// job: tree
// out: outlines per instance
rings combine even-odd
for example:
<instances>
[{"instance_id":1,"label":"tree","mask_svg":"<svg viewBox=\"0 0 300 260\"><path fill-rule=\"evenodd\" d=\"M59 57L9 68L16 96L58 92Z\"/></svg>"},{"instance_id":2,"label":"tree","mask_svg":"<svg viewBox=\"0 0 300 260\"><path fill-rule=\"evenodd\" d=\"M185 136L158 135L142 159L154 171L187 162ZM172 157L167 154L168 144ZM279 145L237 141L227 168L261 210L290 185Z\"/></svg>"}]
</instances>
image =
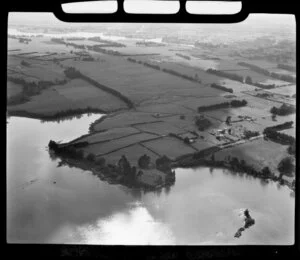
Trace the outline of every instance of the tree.
<instances>
[{"instance_id":1,"label":"tree","mask_svg":"<svg viewBox=\"0 0 300 260\"><path fill-rule=\"evenodd\" d=\"M104 166L106 161L105 160L103 157L100 157L100 158L96 160L96 164L102 166Z\"/></svg>"},{"instance_id":2,"label":"tree","mask_svg":"<svg viewBox=\"0 0 300 260\"><path fill-rule=\"evenodd\" d=\"M92 162L96 161L95 160L95 155L91 153L90 152L86 158L88 160Z\"/></svg>"},{"instance_id":3,"label":"tree","mask_svg":"<svg viewBox=\"0 0 300 260\"><path fill-rule=\"evenodd\" d=\"M228 116L226 120L226 124L229 125L230 125L231 121L231 116Z\"/></svg>"},{"instance_id":4,"label":"tree","mask_svg":"<svg viewBox=\"0 0 300 260\"><path fill-rule=\"evenodd\" d=\"M253 83L251 77L249 76L247 76L245 80L245 83L250 84L252 84Z\"/></svg>"},{"instance_id":5,"label":"tree","mask_svg":"<svg viewBox=\"0 0 300 260\"><path fill-rule=\"evenodd\" d=\"M267 166L263 168L261 173L262 175L262 177L269 177L271 174L271 170L270 172L269 166L268 168Z\"/></svg>"},{"instance_id":6,"label":"tree","mask_svg":"<svg viewBox=\"0 0 300 260\"><path fill-rule=\"evenodd\" d=\"M289 176L291 176L293 171L295 167L293 163L293 159L290 157L286 157L282 159L278 165L278 169L282 177L283 174Z\"/></svg>"},{"instance_id":7,"label":"tree","mask_svg":"<svg viewBox=\"0 0 300 260\"><path fill-rule=\"evenodd\" d=\"M151 158L145 154L143 155L138 159L138 163L139 167L143 169L147 169L149 166Z\"/></svg>"},{"instance_id":8,"label":"tree","mask_svg":"<svg viewBox=\"0 0 300 260\"><path fill-rule=\"evenodd\" d=\"M190 143L190 139L187 137L184 138L184 143L189 144Z\"/></svg>"}]
</instances>

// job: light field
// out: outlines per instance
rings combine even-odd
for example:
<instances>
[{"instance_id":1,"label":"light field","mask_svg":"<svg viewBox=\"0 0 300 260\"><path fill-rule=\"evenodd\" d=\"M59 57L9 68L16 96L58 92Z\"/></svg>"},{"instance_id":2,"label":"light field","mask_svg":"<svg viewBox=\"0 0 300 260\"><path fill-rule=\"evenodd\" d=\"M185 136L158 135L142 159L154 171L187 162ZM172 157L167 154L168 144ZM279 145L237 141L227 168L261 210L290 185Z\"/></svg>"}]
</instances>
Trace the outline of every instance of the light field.
<instances>
[{"instance_id":1,"label":"light field","mask_svg":"<svg viewBox=\"0 0 300 260\"><path fill-rule=\"evenodd\" d=\"M150 156L152 164L153 163L155 163L155 161L159 156L151 151L144 147L139 144L137 144L123 149L121 149L115 152L110 153L104 157L106 158L106 159L109 163L114 164L118 162L122 155L125 155L128 160L131 164L132 165L138 165L138 160L142 155L146 154L149 156Z\"/></svg>"},{"instance_id":2,"label":"light field","mask_svg":"<svg viewBox=\"0 0 300 260\"><path fill-rule=\"evenodd\" d=\"M136 129L131 127L122 127L120 128L116 128L108 129L107 131L101 132L96 133L88 135L75 141L74 143L83 142L87 142L91 143L100 142L111 140L134 134L139 133L139 130Z\"/></svg>"},{"instance_id":3,"label":"light field","mask_svg":"<svg viewBox=\"0 0 300 260\"><path fill-rule=\"evenodd\" d=\"M153 133L159 135L167 135L170 133L178 134L183 133L183 130L167 123L163 122L158 122L156 123L152 123L137 125L135 127L140 130L143 131Z\"/></svg>"},{"instance_id":4,"label":"light field","mask_svg":"<svg viewBox=\"0 0 300 260\"><path fill-rule=\"evenodd\" d=\"M93 144L83 148L82 150L87 154L92 153L98 156L106 154L135 144L144 141L151 139L157 138L157 136L155 135L150 134L146 133L138 133L138 134L125 137L115 140L106 142L104 143Z\"/></svg>"},{"instance_id":5,"label":"light field","mask_svg":"<svg viewBox=\"0 0 300 260\"><path fill-rule=\"evenodd\" d=\"M268 166L272 172L279 176L279 173L277 167L280 161L288 155L286 151L288 147L271 141L266 141L262 138L260 139L254 140L250 142L226 149L219 151L215 153L215 160L222 160L228 156L232 157L236 157L240 160L244 160L250 165L254 166L257 170L261 170L263 167Z\"/></svg>"}]
</instances>

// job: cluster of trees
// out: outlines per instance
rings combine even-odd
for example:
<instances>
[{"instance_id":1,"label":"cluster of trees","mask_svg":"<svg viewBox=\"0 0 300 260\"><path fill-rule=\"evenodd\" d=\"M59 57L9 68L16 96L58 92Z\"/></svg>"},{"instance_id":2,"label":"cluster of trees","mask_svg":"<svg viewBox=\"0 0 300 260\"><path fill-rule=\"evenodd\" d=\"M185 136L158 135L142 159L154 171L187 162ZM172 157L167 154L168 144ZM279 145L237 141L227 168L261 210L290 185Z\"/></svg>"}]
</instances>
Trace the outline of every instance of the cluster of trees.
<instances>
[{"instance_id":1,"label":"cluster of trees","mask_svg":"<svg viewBox=\"0 0 300 260\"><path fill-rule=\"evenodd\" d=\"M239 62L238 65L242 66L247 67L256 72L264 75L272 77L276 79L285 81L293 83L297 82L296 81L295 77L291 76L292 75L281 74L273 72L270 72L266 69L260 67L256 65L251 64L244 62Z\"/></svg>"},{"instance_id":2,"label":"cluster of trees","mask_svg":"<svg viewBox=\"0 0 300 260\"><path fill-rule=\"evenodd\" d=\"M293 158L291 157L284 157L279 163L277 168L281 175L281 176L284 175L291 177L293 172L295 169L295 165L293 163Z\"/></svg>"},{"instance_id":3,"label":"cluster of trees","mask_svg":"<svg viewBox=\"0 0 300 260\"><path fill-rule=\"evenodd\" d=\"M226 92L233 93L233 89L232 88L228 88L214 83L212 83L211 86L213 88L215 88Z\"/></svg>"},{"instance_id":4,"label":"cluster of trees","mask_svg":"<svg viewBox=\"0 0 300 260\"><path fill-rule=\"evenodd\" d=\"M283 64L277 64L277 66L278 68L293 72L296 72L296 67L291 65Z\"/></svg>"},{"instance_id":5,"label":"cluster of trees","mask_svg":"<svg viewBox=\"0 0 300 260\"><path fill-rule=\"evenodd\" d=\"M157 158L155 164L156 164L156 168L159 170L163 171L164 172L170 172L171 170L171 163L172 161L167 156L163 155L164 156Z\"/></svg>"},{"instance_id":6,"label":"cluster of trees","mask_svg":"<svg viewBox=\"0 0 300 260\"><path fill-rule=\"evenodd\" d=\"M241 66L247 67L256 72L267 76L270 76L270 72L267 70L258 66L244 62L238 62L237 64Z\"/></svg>"},{"instance_id":7,"label":"cluster of trees","mask_svg":"<svg viewBox=\"0 0 300 260\"><path fill-rule=\"evenodd\" d=\"M293 121L289 121L287 122L273 126L269 127L268 126L265 130L281 131L282 130L288 129L293 127L293 123L294 123Z\"/></svg>"},{"instance_id":8,"label":"cluster of trees","mask_svg":"<svg viewBox=\"0 0 300 260\"><path fill-rule=\"evenodd\" d=\"M240 160L237 158L228 156L228 162L230 165L232 170L246 173L253 176L259 176L263 178L268 178L273 176L272 172L270 170L268 166L264 167L261 171L257 171L257 170L252 167L254 166L248 165L246 163L244 159Z\"/></svg>"},{"instance_id":9,"label":"cluster of trees","mask_svg":"<svg viewBox=\"0 0 300 260\"><path fill-rule=\"evenodd\" d=\"M210 68L206 70L207 73L208 71L208 73L223 77L236 81L243 83L244 83L244 78L241 76L236 74L230 73L223 71L218 70Z\"/></svg>"},{"instance_id":10,"label":"cluster of trees","mask_svg":"<svg viewBox=\"0 0 300 260\"><path fill-rule=\"evenodd\" d=\"M148 169L150 165L151 160L150 156L149 156L145 154L141 156L138 160L138 166L142 169Z\"/></svg>"},{"instance_id":11,"label":"cluster of trees","mask_svg":"<svg viewBox=\"0 0 300 260\"><path fill-rule=\"evenodd\" d=\"M160 70L160 66L152 64L145 62L142 64L147 67L154 68L152 69Z\"/></svg>"},{"instance_id":12,"label":"cluster of trees","mask_svg":"<svg viewBox=\"0 0 300 260\"><path fill-rule=\"evenodd\" d=\"M257 136L259 136L260 133L257 131L255 131L245 130L244 133L245 138L247 139Z\"/></svg>"},{"instance_id":13,"label":"cluster of trees","mask_svg":"<svg viewBox=\"0 0 300 260\"><path fill-rule=\"evenodd\" d=\"M292 146L295 145L295 139L294 137L277 131L272 129L266 128L263 132L264 135L268 138L273 141L284 145L288 145Z\"/></svg>"},{"instance_id":14,"label":"cluster of trees","mask_svg":"<svg viewBox=\"0 0 300 260\"><path fill-rule=\"evenodd\" d=\"M73 79L78 78L80 78L101 89L102 90L107 92L117 97L123 101L127 104L129 108L133 108L134 106L133 102L128 98L116 90L103 85L85 75L84 75L73 67L68 67L68 68L64 70L65 75L69 78Z\"/></svg>"},{"instance_id":15,"label":"cluster of trees","mask_svg":"<svg viewBox=\"0 0 300 260\"><path fill-rule=\"evenodd\" d=\"M37 82L29 82L27 81L23 78L8 76L7 79L8 80L16 84L18 84L22 85L22 92L16 95L11 97L8 101L8 105L13 105L23 103L28 101L30 96L36 95L40 93L42 90L54 85L65 84L67 83L67 80L63 80L47 81L42 80Z\"/></svg>"},{"instance_id":16,"label":"cluster of trees","mask_svg":"<svg viewBox=\"0 0 300 260\"><path fill-rule=\"evenodd\" d=\"M87 49L90 50L101 53L117 56L119 56L122 54L119 52L114 50L110 50L102 48L104 46L99 45L96 45L92 46L87 46Z\"/></svg>"},{"instance_id":17,"label":"cluster of trees","mask_svg":"<svg viewBox=\"0 0 300 260\"><path fill-rule=\"evenodd\" d=\"M287 149L287 152L291 155L295 155L296 147L296 143L294 142L290 145L289 146Z\"/></svg>"},{"instance_id":18,"label":"cluster of trees","mask_svg":"<svg viewBox=\"0 0 300 260\"><path fill-rule=\"evenodd\" d=\"M72 41L79 40L85 40L85 37L69 37L65 39L68 40L74 40Z\"/></svg>"},{"instance_id":19,"label":"cluster of trees","mask_svg":"<svg viewBox=\"0 0 300 260\"><path fill-rule=\"evenodd\" d=\"M165 46L165 44L156 42L148 41L138 41L137 40L136 45L151 46L153 47L154 46L158 46L156 47L161 46Z\"/></svg>"},{"instance_id":20,"label":"cluster of trees","mask_svg":"<svg viewBox=\"0 0 300 260\"><path fill-rule=\"evenodd\" d=\"M166 73L167 73L183 78L194 82L201 83L201 80L199 79L197 74L195 74L195 77L194 77L180 73L174 70L170 69L163 68L162 71ZM147 67L149 67L157 70L161 70L160 66L158 65L151 64L146 62L137 61L137 60L130 57L128 57L127 60L131 62L142 64Z\"/></svg>"},{"instance_id":21,"label":"cluster of trees","mask_svg":"<svg viewBox=\"0 0 300 260\"><path fill-rule=\"evenodd\" d=\"M96 37L92 37L88 38L88 40L102 43L104 44L100 46L102 47L126 47L126 45L121 43L118 43L113 41L101 39L100 37L94 36Z\"/></svg>"},{"instance_id":22,"label":"cluster of trees","mask_svg":"<svg viewBox=\"0 0 300 260\"><path fill-rule=\"evenodd\" d=\"M195 119L195 123L198 128L199 131L203 131L211 126L212 124L208 119L201 116L197 116Z\"/></svg>"},{"instance_id":23,"label":"cluster of trees","mask_svg":"<svg viewBox=\"0 0 300 260\"><path fill-rule=\"evenodd\" d=\"M55 43L62 44L66 44L63 39L64 38L51 38L51 41Z\"/></svg>"},{"instance_id":24,"label":"cluster of trees","mask_svg":"<svg viewBox=\"0 0 300 260\"><path fill-rule=\"evenodd\" d=\"M278 115L283 116L292 114L296 112L296 108L294 106L288 105L284 103L278 108L276 107L275 106L271 108L270 112L275 115Z\"/></svg>"},{"instance_id":25,"label":"cluster of trees","mask_svg":"<svg viewBox=\"0 0 300 260\"><path fill-rule=\"evenodd\" d=\"M175 54L175 55L183 58L189 60L191 59L189 56L178 53Z\"/></svg>"},{"instance_id":26,"label":"cluster of trees","mask_svg":"<svg viewBox=\"0 0 300 260\"><path fill-rule=\"evenodd\" d=\"M274 84L264 84L256 82L253 82L251 77L249 76L248 75L245 79L245 83L247 83L247 84L256 86L260 88L267 89L272 89L276 87L276 85Z\"/></svg>"},{"instance_id":27,"label":"cluster of trees","mask_svg":"<svg viewBox=\"0 0 300 260\"><path fill-rule=\"evenodd\" d=\"M215 104L207 106L202 106L198 107L198 112L203 112L218 109L233 107L242 107L247 105L247 101L245 100L239 101L241 100L233 100L230 102L225 102L217 104Z\"/></svg>"},{"instance_id":28,"label":"cluster of trees","mask_svg":"<svg viewBox=\"0 0 300 260\"><path fill-rule=\"evenodd\" d=\"M274 84L264 84L256 82L257 83L252 83L252 85L256 86L263 89L272 89L276 87L276 85Z\"/></svg>"},{"instance_id":29,"label":"cluster of trees","mask_svg":"<svg viewBox=\"0 0 300 260\"><path fill-rule=\"evenodd\" d=\"M83 159L84 157L84 152L81 150L79 150L72 146L67 146L59 147L57 143L55 141L51 140L50 141L48 145L49 149L54 151L56 155L58 155L64 157L68 157L74 159Z\"/></svg>"},{"instance_id":30,"label":"cluster of trees","mask_svg":"<svg viewBox=\"0 0 300 260\"><path fill-rule=\"evenodd\" d=\"M86 56L88 57L84 57L83 56L82 61L94 61L95 59L91 56Z\"/></svg>"},{"instance_id":31,"label":"cluster of trees","mask_svg":"<svg viewBox=\"0 0 300 260\"><path fill-rule=\"evenodd\" d=\"M77 70L73 67L69 67L64 70L64 74L69 78L72 79L81 78L83 76L80 71Z\"/></svg>"},{"instance_id":32,"label":"cluster of trees","mask_svg":"<svg viewBox=\"0 0 300 260\"><path fill-rule=\"evenodd\" d=\"M200 82L201 84L201 80L196 77L189 76L178 72L174 70L170 69L163 68L162 71L170 74L173 75L189 80L195 82Z\"/></svg>"},{"instance_id":33,"label":"cluster of trees","mask_svg":"<svg viewBox=\"0 0 300 260\"><path fill-rule=\"evenodd\" d=\"M25 61L23 59L20 64L24 66L29 67L30 65L31 64Z\"/></svg>"}]
</instances>

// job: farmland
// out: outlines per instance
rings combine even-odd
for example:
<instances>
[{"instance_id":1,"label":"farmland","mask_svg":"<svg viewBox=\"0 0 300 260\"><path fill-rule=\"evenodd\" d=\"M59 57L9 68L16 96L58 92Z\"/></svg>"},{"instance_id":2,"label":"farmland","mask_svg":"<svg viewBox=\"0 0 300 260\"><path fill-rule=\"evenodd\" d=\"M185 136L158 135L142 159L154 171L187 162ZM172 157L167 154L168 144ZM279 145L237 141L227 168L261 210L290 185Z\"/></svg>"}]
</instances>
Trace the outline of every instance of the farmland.
<instances>
[{"instance_id":1,"label":"farmland","mask_svg":"<svg viewBox=\"0 0 300 260\"><path fill-rule=\"evenodd\" d=\"M27 44L12 36L8 38L8 102L8 113L16 115L33 114L37 117L53 116L70 111L77 111L81 113L95 109L102 112L105 116L91 124L89 133L70 142L58 145L51 144L57 151L61 148L63 152L82 157L91 161L105 158L108 167L104 170L114 176L128 162L138 171L144 171L135 179L144 184L156 185L159 177L172 176L170 165L183 156L199 153L214 147L221 149L215 156L221 160L228 154L240 156L257 167L262 167L262 160L269 162L271 170L278 175L276 168L279 160L287 154L287 147L261 138L250 141L244 135L248 131L257 133L261 136L265 128L291 120L295 122L295 115L273 117L270 110L283 104L295 106L295 99L296 85L285 80L281 75L295 76L294 72L286 70L291 66L278 64L293 64L293 59L285 62L286 48L281 46L283 55L278 54L278 61L270 54L265 60L260 57L260 43L245 44L236 52L237 44L227 45L194 42L188 45L170 42L160 43L129 38L53 37L46 35L41 37L28 36ZM228 107L212 109L199 113L198 107L218 105L234 100L245 100L247 105L240 107ZM148 155L152 164L144 167L140 161L142 155ZM295 136L295 129L285 129L284 134ZM254 55L252 48L257 48L258 55ZM242 64L250 64L255 67L246 67ZM151 169L155 177L151 180ZM160 158L166 161L160 165ZM274 155L276 148L280 153Z\"/></svg>"}]
</instances>

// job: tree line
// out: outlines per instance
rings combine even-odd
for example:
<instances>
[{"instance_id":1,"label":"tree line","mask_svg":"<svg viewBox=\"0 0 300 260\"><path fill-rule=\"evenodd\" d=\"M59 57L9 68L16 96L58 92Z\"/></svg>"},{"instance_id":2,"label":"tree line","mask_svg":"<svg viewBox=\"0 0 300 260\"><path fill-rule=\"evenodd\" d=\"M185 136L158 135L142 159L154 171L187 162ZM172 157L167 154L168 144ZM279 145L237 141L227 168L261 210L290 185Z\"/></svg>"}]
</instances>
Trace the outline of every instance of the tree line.
<instances>
[{"instance_id":1,"label":"tree line","mask_svg":"<svg viewBox=\"0 0 300 260\"><path fill-rule=\"evenodd\" d=\"M7 79L8 80L16 84L18 84L22 85L22 92L9 98L8 103L8 105L14 105L23 103L29 101L30 97L36 95L40 94L43 89L46 89L54 85L62 85L67 83L66 79L61 80L49 81L42 80L35 82L34 81L30 82L27 81L23 78L8 76Z\"/></svg>"},{"instance_id":2,"label":"tree line","mask_svg":"<svg viewBox=\"0 0 300 260\"><path fill-rule=\"evenodd\" d=\"M256 72L262 74L266 76L269 76L276 79L289 82L294 83L296 82L296 78L290 75L275 73L276 72L271 72L266 69L260 67L256 65L251 64L244 62L238 62L238 65L242 66L247 67Z\"/></svg>"},{"instance_id":3,"label":"tree line","mask_svg":"<svg viewBox=\"0 0 300 260\"><path fill-rule=\"evenodd\" d=\"M284 116L292 114L296 112L296 108L294 106L288 105L284 103L278 108L276 107L275 106L270 109L270 111L273 115L277 115Z\"/></svg>"},{"instance_id":4,"label":"tree line","mask_svg":"<svg viewBox=\"0 0 300 260\"><path fill-rule=\"evenodd\" d=\"M66 69L65 68L64 72L67 77L72 79L79 78L80 78L86 81L102 90L107 92L117 97L126 103L129 108L134 108L134 103L128 98L116 90L103 85L85 75L84 75L73 67L70 67Z\"/></svg>"},{"instance_id":5,"label":"tree line","mask_svg":"<svg viewBox=\"0 0 300 260\"><path fill-rule=\"evenodd\" d=\"M201 80L199 79L197 73L194 77L192 76L187 75L171 69L167 69L165 68L161 69L159 65L155 65L147 62L137 61L137 60L130 57L128 57L127 60L134 63L138 63L143 65L147 67L154 68L152 69L160 70L164 72L175 76L180 77L187 80L194 82L201 83Z\"/></svg>"},{"instance_id":6,"label":"tree line","mask_svg":"<svg viewBox=\"0 0 300 260\"><path fill-rule=\"evenodd\" d=\"M223 71L218 70L210 68L206 70L206 72L222 77L223 77L236 81L243 83L244 83L244 78L241 76L236 74L230 73Z\"/></svg>"},{"instance_id":7,"label":"tree line","mask_svg":"<svg viewBox=\"0 0 300 260\"><path fill-rule=\"evenodd\" d=\"M285 123L270 127L265 128L263 132L264 135L271 140L278 143L285 145L290 145L289 149L288 147L288 151L290 154L293 150L293 147L295 147L295 138L292 136L279 132L281 130L287 129L292 127L293 123L292 121L288 121L290 122L285 122ZM290 153L289 151L290 148Z\"/></svg>"},{"instance_id":8,"label":"tree line","mask_svg":"<svg viewBox=\"0 0 300 260\"><path fill-rule=\"evenodd\" d=\"M277 66L278 68L293 72L296 72L296 67L291 65L283 64L277 64Z\"/></svg>"},{"instance_id":9,"label":"tree line","mask_svg":"<svg viewBox=\"0 0 300 260\"><path fill-rule=\"evenodd\" d=\"M225 102L217 104L215 104L207 106L199 106L197 110L199 111L197 112L203 112L218 109L233 107L242 107L247 105L247 101L243 99L242 101L238 100L233 100L230 102Z\"/></svg>"},{"instance_id":10,"label":"tree line","mask_svg":"<svg viewBox=\"0 0 300 260\"><path fill-rule=\"evenodd\" d=\"M217 84L216 83L212 83L211 86L213 88L215 88L226 92L233 93L233 89L232 88L228 88Z\"/></svg>"}]
</instances>

